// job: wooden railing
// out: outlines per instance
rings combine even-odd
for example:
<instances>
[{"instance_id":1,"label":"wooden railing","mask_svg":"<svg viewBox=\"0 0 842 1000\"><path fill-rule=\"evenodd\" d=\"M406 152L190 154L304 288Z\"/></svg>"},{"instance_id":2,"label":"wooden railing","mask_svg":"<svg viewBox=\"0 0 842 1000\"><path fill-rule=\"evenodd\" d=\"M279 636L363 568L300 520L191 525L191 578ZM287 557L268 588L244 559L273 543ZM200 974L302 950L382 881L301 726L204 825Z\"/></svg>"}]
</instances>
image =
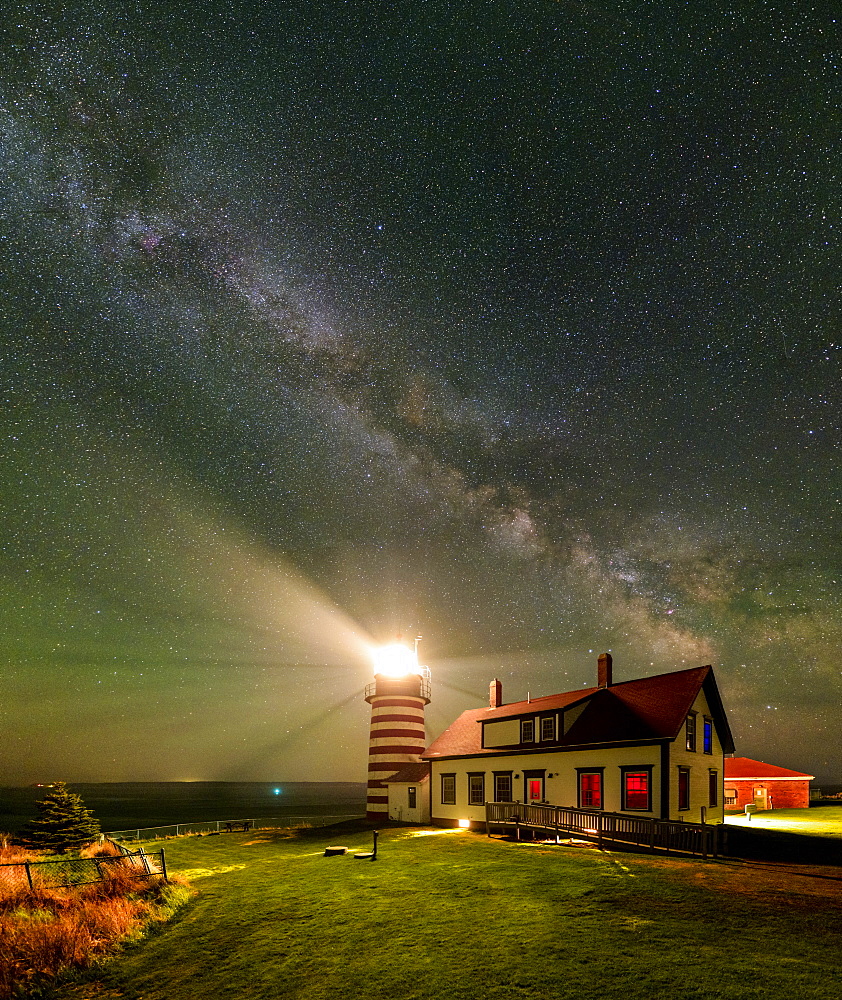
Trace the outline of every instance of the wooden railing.
<instances>
[{"instance_id":1,"label":"wooden railing","mask_svg":"<svg viewBox=\"0 0 842 1000\"><path fill-rule=\"evenodd\" d=\"M604 842L634 845L652 850L673 851L715 857L719 853L718 826L656 819L567 807L519 803L490 803L486 804L486 829L490 837L492 827L514 828L518 834L521 828L546 831L558 837L563 833L594 841L601 847Z\"/></svg>"}]
</instances>

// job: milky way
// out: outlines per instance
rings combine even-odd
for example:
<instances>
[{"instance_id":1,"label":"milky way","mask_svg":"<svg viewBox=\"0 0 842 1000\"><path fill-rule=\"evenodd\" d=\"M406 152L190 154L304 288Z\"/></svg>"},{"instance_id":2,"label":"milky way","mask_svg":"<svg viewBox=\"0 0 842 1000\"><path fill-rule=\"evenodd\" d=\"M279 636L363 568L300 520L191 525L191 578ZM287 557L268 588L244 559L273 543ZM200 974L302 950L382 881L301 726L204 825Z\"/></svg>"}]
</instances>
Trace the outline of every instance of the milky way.
<instances>
[{"instance_id":1,"label":"milky way","mask_svg":"<svg viewBox=\"0 0 842 1000\"><path fill-rule=\"evenodd\" d=\"M365 772L367 643L421 632L434 683L431 736L461 710L482 703L491 677L502 676L507 700L592 684L597 653L612 650L618 680L713 662L741 753L838 781L840 676L840 182L838 24L815 10L780 15L647 4L601 10L581 3L357 5L136 3L128 14L95 4L34 4L2 17L4 64L0 67L3 521L0 591L4 619L0 775L14 781L208 778L361 780Z\"/></svg>"}]
</instances>

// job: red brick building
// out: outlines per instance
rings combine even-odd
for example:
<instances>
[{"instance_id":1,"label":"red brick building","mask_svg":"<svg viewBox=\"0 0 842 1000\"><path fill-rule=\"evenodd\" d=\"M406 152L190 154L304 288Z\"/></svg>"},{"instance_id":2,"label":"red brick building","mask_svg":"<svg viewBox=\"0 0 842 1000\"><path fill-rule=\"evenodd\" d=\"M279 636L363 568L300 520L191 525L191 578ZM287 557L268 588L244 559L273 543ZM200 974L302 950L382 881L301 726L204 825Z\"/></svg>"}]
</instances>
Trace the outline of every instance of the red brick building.
<instances>
[{"instance_id":1,"label":"red brick building","mask_svg":"<svg viewBox=\"0 0 842 1000\"><path fill-rule=\"evenodd\" d=\"M744 757L728 757L724 763L724 787L726 811L743 811L747 804L755 805L759 810L776 809L808 808L810 796L809 783L815 776Z\"/></svg>"}]
</instances>

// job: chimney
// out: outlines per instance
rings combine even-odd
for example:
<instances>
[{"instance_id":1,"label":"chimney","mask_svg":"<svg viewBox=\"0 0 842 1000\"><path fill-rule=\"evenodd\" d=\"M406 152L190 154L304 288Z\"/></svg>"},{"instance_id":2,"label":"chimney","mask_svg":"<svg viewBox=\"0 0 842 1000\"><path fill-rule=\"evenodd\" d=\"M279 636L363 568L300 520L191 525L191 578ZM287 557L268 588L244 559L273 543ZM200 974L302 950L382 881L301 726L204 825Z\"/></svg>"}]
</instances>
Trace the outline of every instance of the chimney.
<instances>
[{"instance_id":1,"label":"chimney","mask_svg":"<svg viewBox=\"0 0 842 1000\"><path fill-rule=\"evenodd\" d=\"M490 684L489 705L492 709L503 705L502 698L502 681L495 679Z\"/></svg>"},{"instance_id":2,"label":"chimney","mask_svg":"<svg viewBox=\"0 0 842 1000\"><path fill-rule=\"evenodd\" d=\"M612 683L612 656L608 653L602 653L598 658L598 688L605 688L610 687Z\"/></svg>"}]
</instances>

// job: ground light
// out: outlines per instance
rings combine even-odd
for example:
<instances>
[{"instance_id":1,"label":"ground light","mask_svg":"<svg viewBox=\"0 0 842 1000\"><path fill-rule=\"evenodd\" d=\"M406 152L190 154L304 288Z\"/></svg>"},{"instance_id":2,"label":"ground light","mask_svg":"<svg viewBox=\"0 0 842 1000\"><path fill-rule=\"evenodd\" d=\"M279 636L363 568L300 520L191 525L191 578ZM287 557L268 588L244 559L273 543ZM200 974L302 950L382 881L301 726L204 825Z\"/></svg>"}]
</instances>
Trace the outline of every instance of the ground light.
<instances>
[{"instance_id":1,"label":"ground light","mask_svg":"<svg viewBox=\"0 0 842 1000\"><path fill-rule=\"evenodd\" d=\"M460 829L470 829L471 823L470 819L460 819L458 822Z\"/></svg>"}]
</instances>

